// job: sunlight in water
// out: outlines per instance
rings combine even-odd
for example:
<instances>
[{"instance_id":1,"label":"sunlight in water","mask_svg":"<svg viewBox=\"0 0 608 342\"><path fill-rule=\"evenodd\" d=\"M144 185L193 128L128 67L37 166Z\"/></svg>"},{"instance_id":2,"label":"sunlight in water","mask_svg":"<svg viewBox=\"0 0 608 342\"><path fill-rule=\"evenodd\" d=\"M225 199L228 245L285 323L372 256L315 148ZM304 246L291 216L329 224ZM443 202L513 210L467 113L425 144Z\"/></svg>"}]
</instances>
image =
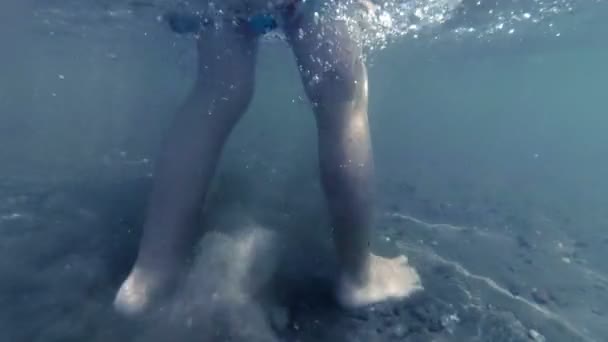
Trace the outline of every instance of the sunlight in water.
<instances>
[{"instance_id":1,"label":"sunlight in water","mask_svg":"<svg viewBox=\"0 0 608 342\"><path fill-rule=\"evenodd\" d=\"M364 28L361 38L362 45L368 50L384 49L394 40L403 37L417 39L423 36L433 40L450 39L457 37L469 37L486 40L498 35L513 35L533 24L537 30L559 36L559 30L552 21L555 16L567 13L573 13L578 2L570 0L540 0L506 1L488 0L390 0L382 2L369 2L365 0L351 0L347 2L341 2L336 11L336 15L359 27ZM358 5L366 9L354 15L351 8Z\"/></svg>"},{"instance_id":2,"label":"sunlight in water","mask_svg":"<svg viewBox=\"0 0 608 342\"><path fill-rule=\"evenodd\" d=\"M560 36L559 28L553 21L556 16L564 14L574 14L585 5L585 1L575 0L512 0L506 1L490 0L330 0L315 13L320 20L337 17L346 21L354 27L363 28L360 33L360 42L366 50L371 51L385 48L396 39L404 37L415 39L426 37L433 40L450 39L457 37L472 37L478 39L488 40L498 35L513 36L531 27L538 31L555 36ZM164 25L161 19L166 11L177 8L188 9L200 14L200 2L167 0L111 1L66 1L57 2L40 2L35 12L36 18L48 33L67 32L82 36L88 36L109 30L140 30L144 31L152 25ZM270 39L281 36L276 34L269 34ZM597 2L602 0L588 0L588 2ZM218 15L226 15L221 10Z\"/></svg>"}]
</instances>

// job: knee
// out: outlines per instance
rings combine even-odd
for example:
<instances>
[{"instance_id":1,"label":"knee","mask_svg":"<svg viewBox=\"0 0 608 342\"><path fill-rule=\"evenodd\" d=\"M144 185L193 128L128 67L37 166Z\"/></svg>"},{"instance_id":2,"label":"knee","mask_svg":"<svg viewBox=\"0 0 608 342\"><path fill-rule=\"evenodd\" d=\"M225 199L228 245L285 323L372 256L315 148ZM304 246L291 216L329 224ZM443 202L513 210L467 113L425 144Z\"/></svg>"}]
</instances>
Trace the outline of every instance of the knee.
<instances>
[{"instance_id":1,"label":"knee","mask_svg":"<svg viewBox=\"0 0 608 342\"><path fill-rule=\"evenodd\" d=\"M334 103L350 103L359 99L367 94L367 80L364 67L360 61L348 63L336 63L318 72L309 72L306 87L307 95L314 104L324 106Z\"/></svg>"},{"instance_id":2,"label":"knee","mask_svg":"<svg viewBox=\"0 0 608 342\"><path fill-rule=\"evenodd\" d=\"M238 51L225 49L213 55L203 55L204 50L199 53L205 57L199 57L198 72L197 77L194 84L193 95L198 98L202 99L210 105L213 109L223 111L244 111L253 98L255 78L252 51Z\"/></svg>"},{"instance_id":3,"label":"knee","mask_svg":"<svg viewBox=\"0 0 608 342\"><path fill-rule=\"evenodd\" d=\"M196 84L193 91L195 98L204 99L204 102L209 102L210 110L223 112L227 111L242 112L247 108L253 98L254 90L254 85L253 78L230 78L226 77L222 78L211 78L199 80Z\"/></svg>"},{"instance_id":4,"label":"knee","mask_svg":"<svg viewBox=\"0 0 608 342\"><path fill-rule=\"evenodd\" d=\"M324 135L333 135L337 139L344 136L357 137L367 133L368 128L367 117L367 79L365 70L362 65L353 65L351 69L343 68L335 68L324 71L316 82L314 78L306 87L307 94L313 106L319 132Z\"/></svg>"},{"instance_id":5,"label":"knee","mask_svg":"<svg viewBox=\"0 0 608 342\"><path fill-rule=\"evenodd\" d=\"M240 112L245 111L251 102L254 94L254 84L253 77L246 78L234 79L233 82L225 82L221 87L221 91L218 95L216 101L230 107Z\"/></svg>"}]
</instances>

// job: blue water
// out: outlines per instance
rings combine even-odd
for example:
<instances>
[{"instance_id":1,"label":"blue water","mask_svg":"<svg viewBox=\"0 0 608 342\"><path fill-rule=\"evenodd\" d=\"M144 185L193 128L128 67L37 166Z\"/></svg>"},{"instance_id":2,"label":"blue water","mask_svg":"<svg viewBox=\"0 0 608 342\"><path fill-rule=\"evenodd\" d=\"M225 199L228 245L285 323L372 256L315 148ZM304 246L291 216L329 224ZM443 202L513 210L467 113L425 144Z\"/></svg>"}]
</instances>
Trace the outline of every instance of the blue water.
<instances>
[{"instance_id":1,"label":"blue water","mask_svg":"<svg viewBox=\"0 0 608 342\"><path fill-rule=\"evenodd\" d=\"M363 320L318 308L292 309L286 326L266 323L265 304L244 309L228 306L226 329L241 330L242 321L281 340L408 341L608 341L608 268L605 262L607 245L608 144L605 90L608 77L605 15L608 5L603 1L466 1L463 7L428 0L407 3L427 10L414 22L400 15L398 1L384 5L394 24L373 26L365 39L370 69L370 116L378 176L378 250L405 252L419 271L428 297L398 307L404 313L387 317L368 312ZM110 300L134 255L155 155L163 132L194 79L193 37L175 35L158 18L171 1L130 4L120 1L31 1L0 4L0 76L0 304L0 341L50 341L163 340L163 333L189 340L215 340L207 334L193 335L152 325L135 326L112 315ZM210 202L209 226L229 227L253 221L260 226L296 230L314 226L323 235L323 204L318 184L314 122L300 85L296 66L284 42L269 38L261 47L255 101L229 141ZM200 296L195 280L174 304L186 306ZM217 315L215 310L194 310L197 320ZM203 277L222 280L221 272L199 270ZM313 267L295 255L293 264L304 269Z\"/></svg>"}]
</instances>

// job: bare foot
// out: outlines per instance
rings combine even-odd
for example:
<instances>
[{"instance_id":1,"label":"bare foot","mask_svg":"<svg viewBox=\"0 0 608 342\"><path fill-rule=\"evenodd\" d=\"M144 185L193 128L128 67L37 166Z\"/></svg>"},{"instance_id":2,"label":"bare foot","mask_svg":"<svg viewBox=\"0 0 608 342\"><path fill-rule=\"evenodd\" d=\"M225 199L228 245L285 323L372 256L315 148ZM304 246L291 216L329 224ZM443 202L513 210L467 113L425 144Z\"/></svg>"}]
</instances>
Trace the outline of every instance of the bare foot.
<instances>
[{"instance_id":1,"label":"bare foot","mask_svg":"<svg viewBox=\"0 0 608 342\"><path fill-rule=\"evenodd\" d=\"M368 263L367 276L362 281L358 281L346 275L341 276L339 280L337 291L338 302L345 307L359 307L387 300L404 298L416 291L423 289L419 276L414 268L408 264L406 256L401 256L391 259L383 258L372 254Z\"/></svg>"},{"instance_id":2,"label":"bare foot","mask_svg":"<svg viewBox=\"0 0 608 342\"><path fill-rule=\"evenodd\" d=\"M150 308L151 304L161 296L167 293L175 282L176 270L164 271L153 271L135 266L127 278L122 284L114 300L113 305L116 311L126 316L137 316L144 313Z\"/></svg>"}]
</instances>

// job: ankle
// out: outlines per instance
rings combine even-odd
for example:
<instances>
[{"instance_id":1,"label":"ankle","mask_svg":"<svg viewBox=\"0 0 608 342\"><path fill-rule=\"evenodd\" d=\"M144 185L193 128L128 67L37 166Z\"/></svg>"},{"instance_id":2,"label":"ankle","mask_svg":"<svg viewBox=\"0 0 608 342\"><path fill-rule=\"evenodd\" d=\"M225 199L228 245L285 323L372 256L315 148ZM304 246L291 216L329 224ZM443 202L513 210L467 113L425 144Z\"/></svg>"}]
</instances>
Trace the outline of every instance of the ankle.
<instances>
[{"instance_id":1,"label":"ankle","mask_svg":"<svg viewBox=\"0 0 608 342\"><path fill-rule=\"evenodd\" d=\"M349 267L343 267L341 273L341 277L346 281L353 284L362 285L368 282L371 276L370 258L371 254L366 254L366 255L350 265Z\"/></svg>"}]
</instances>

